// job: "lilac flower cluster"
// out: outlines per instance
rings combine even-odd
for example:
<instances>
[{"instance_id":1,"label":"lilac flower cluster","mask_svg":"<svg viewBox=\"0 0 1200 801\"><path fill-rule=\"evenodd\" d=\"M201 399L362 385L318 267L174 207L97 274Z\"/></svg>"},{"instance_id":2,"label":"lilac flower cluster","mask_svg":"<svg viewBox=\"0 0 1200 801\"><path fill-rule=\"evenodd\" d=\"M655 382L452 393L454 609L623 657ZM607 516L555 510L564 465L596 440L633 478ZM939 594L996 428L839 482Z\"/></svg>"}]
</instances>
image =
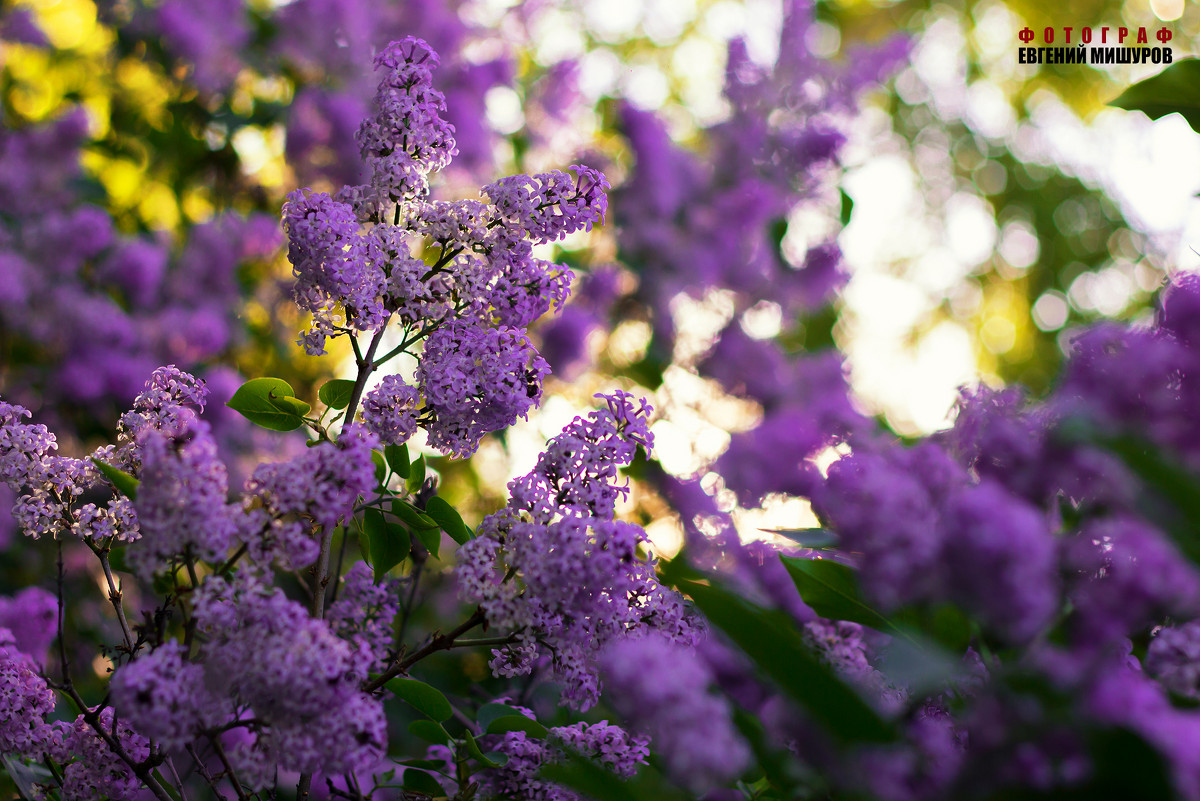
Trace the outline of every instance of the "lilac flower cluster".
<instances>
[{"instance_id":1,"label":"lilac flower cluster","mask_svg":"<svg viewBox=\"0 0 1200 801\"><path fill-rule=\"evenodd\" d=\"M639 526L614 520L616 500L624 489L615 483L617 468L632 461L636 448L653 444L648 425L649 406L622 391L605 397L608 407L576 420L549 443L532 472L509 483L512 499L506 508L482 521L477 537L459 549L457 575L462 599L481 606L490 626L513 633L515 643L493 652L492 668L499 676L529 674L545 648L555 675L562 681L563 702L584 710L597 702L600 688L595 659L607 643L654 629L676 642L692 643L696 632L678 597L657 583L653 563L638 554L646 535Z\"/></svg>"},{"instance_id":2,"label":"lilac flower cluster","mask_svg":"<svg viewBox=\"0 0 1200 801\"><path fill-rule=\"evenodd\" d=\"M636 730L649 731L656 753L663 758L667 772L681 784L698 793L738 776L750 761L749 748L734 729L730 707L725 698L708 692L715 680L708 667L688 646L653 633L646 636L614 640L604 652L601 662L612 704Z\"/></svg>"},{"instance_id":3,"label":"lilac flower cluster","mask_svg":"<svg viewBox=\"0 0 1200 801\"><path fill-rule=\"evenodd\" d=\"M256 790L274 781L275 769L340 773L376 763L387 746L382 703L358 689L371 660L361 659L364 643L356 647L336 635L325 621L312 618L302 606L243 572L230 582L212 576L199 586L195 600L198 631L207 637L198 657L205 678L193 692L207 688L225 698L237 720L256 736L233 747L228 756L244 782ZM197 708L212 710L212 705L196 703Z\"/></svg>"},{"instance_id":4,"label":"lilac flower cluster","mask_svg":"<svg viewBox=\"0 0 1200 801\"><path fill-rule=\"evenodd\" d=\"M648 738L632 736L619 727L603 721L594 724L581 723L550 729L547 740L538 740L530 737L524 732L507 732L495 746L495 750L508 757L503 766L485 774L483 790L487 797L541 801L577 801L582 798L579 794L539 778L541 768L561 760L565 750L590 757L621 777L630 778L649 755Z\"/></svg>"},{"instance_id":5,"label":"lilac flower cluster","mask_svg":"<svg viewBox=\"0 0 1200 801\"><path fill-rule=\"evenodd\" d=\"M526 336L523 329L553 306L561 306L569 293L570 271L532 256L532 247L600 223L607 207L604 176L579 165L574 176L561 172L506 178L482 188L489 201L427 201L429 175L446 167L454 153L453 129L441 116L446 106L431 82L439 58L424 41L410 37L387 46L375 60L382 73L373 113L362 125L358 139L368 170L368 184L344 187L336 196L300 191L290 194L283 213L299 306L313 315L313 327L299 340L310 354L322 354L328 338L368 331L378 339L393 317L401 324L405 338L400 352L425 339L414 386L395 376L372 392L363 410L367 426L390 443L401 443L421 425L436 448L463 457L473 454L482 435L511 425L538 401L547 367Z\"/></svg>"},{"instance_id":6,"label":"lilac flower cluster","mask_svg":"<svg viewBox=\"0 0 1200 801\"><path fill-rule=\"evenodd\" d=\"M367 494L376 483L371 452L379 441L359 424L345 426L337 442L327 442L309 449L291 461L261 464L247 480L241 513L236 519L242 541L247 545L251 559L265 566L277 561L282 565L298 568L310 565L318 556L318 541L313 537L314 529L331 530L342 518L350 515L358 498Z\"/></svg>"}]
</instances>

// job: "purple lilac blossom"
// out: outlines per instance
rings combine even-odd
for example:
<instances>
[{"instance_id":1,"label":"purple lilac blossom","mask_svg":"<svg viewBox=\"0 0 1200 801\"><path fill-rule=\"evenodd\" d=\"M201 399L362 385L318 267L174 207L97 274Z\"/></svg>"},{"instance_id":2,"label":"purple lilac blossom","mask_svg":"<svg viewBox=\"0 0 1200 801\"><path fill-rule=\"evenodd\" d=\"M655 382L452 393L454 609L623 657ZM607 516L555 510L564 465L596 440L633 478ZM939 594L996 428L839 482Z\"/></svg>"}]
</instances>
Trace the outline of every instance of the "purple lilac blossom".
<instances>
[{"instance_id":1,"label":"purple lilac blossom","mask_svg":"<svg viewBox=\"0 0 1200 801\"><path fill-rule=\"evenodd\" d=\"M298 568L311 564L317 558L318 544L313 535L314 527L332 529L342 518L351 515L358 497L366 495L376 484L371 452L378 444L377 438L358 423L344 427L337 442L326 442L309 449L290 461L260 465L246 482L242 512L236 519L239 539L247 545L250 558L264 566L276 561L283 565Z\"/></svg>"},{"instance_id":2,"label":"purple lilac blossom","mask_svg":"<svg viewBox=\"0 0 1200 801\"><path fill-rule=\"evenodd\" d=\"M1143 521L1131 517L1114 516L1090 523L1063 545L1062 565L1068 573L1068 596L1075 610L1075 621L1080 630L1077 635L1086 639L1104 641L1134 636L1165 619L1190 619L1200 613L1200 573L1165 536Z\"/></svg>"},{"instance_id":3,"label":"purple lilac blossom","mask_svg":"<svg viewBox=\"0 0 1200 801\"><path fill-rule=\"evenodd\" d=\"M548 444L533 472L510 483L511 504L480 523L479 536L459 548L457 576L461 598L484 609L489 625L518 634L516 643L493 652L492 670L501 676L529 673L541 646L549 650L554 673L562 682L563 703L584 710L598 699L599 683L594 664L595 654L608 643L651 628L678 642L693 643L696 634L679 597L658 583L652 562L638 555L638 546L646 541L645 531L635 525L614 520L616 498L624 489L614 483L618 466L630 463L638 446L651 446L647 404L634 402L628 393L619 392L605 398L609 407L575 420Z\"/></svg>"},{"instance_id":4,"label":"purple lilac blossom","mask_svg":"<svg viewBox=\"0 0 1200 801\"><path fill-rule=\"evenodd\" d=\"M64 769L62 793L64 799L71 801L91 801L98 798L108 798L114 801L126 801L140 796L142 783L126 763L117 756L81 714L71 726L66 736L65 750L76 758ZM118 720L112 707L107 707L99 712L98 726L120 744L130 759L140 762L150 757L150 742L123 720Z\"/></svg>"},{"instance_id":5,"label":"purple lilac blossom","mask_svg":"<svg viewBox=\"0 0 1200 801\"><path fill-rule=\"evenodd\" d=\"M175 431L147 429L139 435L137 443L141 461L140 488L135 504L140 541L129 553L130 564L143 578L187 557L215 563L224 559L231 545L235 527L233 508L227 502L228 483L226 468L217 455L217 449L207 422L192 419Z\"/></svg>"},{"instance_id":6,"label":"purple lilac blossom","mask_svg":"<svg viewBox=\"0 0 1200 801\"><path fill-rule=\"evenodd\" d=\"M465 459L473 453L483 435L512 425L518 417L524 417L541 398L541 382L549 368L525 335L517 329L485 327L471 321L452 321L433 332L427 341L417 372L419 387L432 416L428 429L430 445Z\"/></svg>"},{"instance_id":7,"label":"purple lilac blossom","mask_svg":"<svg viewBox=\"0 0 1200 801\"><path fill-rule=\"evenodd\" d=\"M486 772L483 776L483 791L489 797L538 801L578 801L583 797L574 792L539 778L542 768L562 760L565 749L591 758L623 778L630 778L649 755L648 738L629 734L617 726L602 721L594 724L580 723L550 729L546 740L531 739L525 732L507 732L493 748L508 758L503 766Z\"/></svg>"},{"instance_id":8,"label":"purple lilac blossom","mask_svg":"<svg viewBox=\"0 0 1200 801\"><path fill-rule=\"evenodd\" d=\"M242 744L229 755L232 762L251 771L243 780L257 790L273 779L275 770L338 773L377 763L387 745L382 703L358 690L373 657L364 641L355 645L338 637L326 621L312 618L302 606L248 574L239 574L232 582L209 576L194 596L198 631L206 637L199 655L208 687L252 711L257 738Z\"/></svg>"},{"instance_id":9,"label":"purple lilac blossom","mask_svg":"<svg viewBox=\"0 0 1200 801\"><path fill-rule=\"evenodd\" d=\"M0 626L0 707L6 711L0 718L0 753L17 755L22 758L40 760L44 754L58 756L61 749L62 733L45 720L55 709L55 696L30 655L17 648L10 630Z\"/></svg>"},{"instance_id":10,"label":"purple lilac blossom","mask_svg":"<svg viewBox=\"0 0 1200 801\"><path fill-rule=\"evenodd\" d=\"M945 535L941 520L940 499L957 484L966 480L936 445L924 443L911 450L895 447L876 453L855 453L834 463L812 497L814 510L838 533L844 550L863 553L861 562L864 590L886 610L929 595L937 586L938 564Z\"/></svg>"},{"instance_id":11,"label":"purple lilac blossom","mask_svg":"<svg viewBox=\"0 0 1200 801\"><path fill-rule=\"evenodd\" d=\"M43 660L47 650L57 637L57 620L58 604L56 596L40 587L32 586L23 589L10 597L0 596L0 629L8 629L13 640L12 646L40 664Z\"/></svg>"},{"instance_id":12,"label":"purple lilac blossom","mask_svg":"<svg viewBox=\"0 0 1200 801\"><path fill-rule=\"evenodd\" d=\"M1026 642L1043 629L1057 610L1059 601L1056 545L1041 513L996 484L988 482L961 490L948 501L941 523L944 534L941 559L948 595L1009 642Z\"/></svg>"},{"instance_id":13,"label":"purple lilac blossom","mask_svg":"<svg viewBox=\"0 0 1200 801\"><path fill-rule=\"evenodd\" d=\"M399 445L405 443L417 430L417 409L420 399L418 388L408 385L399 375L389 375L384 378L378 387L367 393L363 400L362 409L365 426L383 443Z\"/></svg>"},{"instance_id":14,"label":"purple lilac blossom","mask_svg":"<svg viewBox=\"0 0 1200 801\"><path fill-rule=\"evenodd\" d=\"M630 723L633 729L648 732L655 752L662 758L669 776L696 793L737 777L750 761L750 750L734 728L731 709L725 699L708 692L714 678L703 661L688 647L659 636L650 635L614 640L604 651L601 661L611 703Z\"/></svg>"},{"instance_id":15,"label":"purple lilac blossom","mask_svg":"<svg viewBox=\"0 0 1200 801\"><path fill-rule=\"evenodd\" d=\"M1187 698L1200 699L1200 621L1193 620L1179 625L1164 627L1158 630L1149 645L1145 661L1145 671L1156 678L1161 685L1172 692Z\"/></svg>"},{"instance_id":16,"label":"purple lilac blossom","mask_svg":"<svg viewBox=\"0 0 1200 801\"><path fill-rule=\"evenodd\" d=\"M223 699L209 688L204 669L200 664L188 661L186 648L180 643L169 642L148 653L144 653L115 672L110 684L114 706L136 727L138 732L172 750L180 750L195 741L201 732L219 725L234 717L233 704L227 699Z\"/></svg>"},{"instance_id":17,"label":"purple lilac blossom","mask_svg":"<svg viewBox=\"0 0 1200 801\"><path fill-rule=\"evenodd\" d=\"M397 582L391 580L375 583L370 567L366 563L358 562L342 577L343 585L341 595L328 609L325 618L334 632L351 643L357 652L370 652L372 659L368 666L375 668L381 667L392 647L392 623L399 609L399 591Z\"/></svg>"}]
</instances>

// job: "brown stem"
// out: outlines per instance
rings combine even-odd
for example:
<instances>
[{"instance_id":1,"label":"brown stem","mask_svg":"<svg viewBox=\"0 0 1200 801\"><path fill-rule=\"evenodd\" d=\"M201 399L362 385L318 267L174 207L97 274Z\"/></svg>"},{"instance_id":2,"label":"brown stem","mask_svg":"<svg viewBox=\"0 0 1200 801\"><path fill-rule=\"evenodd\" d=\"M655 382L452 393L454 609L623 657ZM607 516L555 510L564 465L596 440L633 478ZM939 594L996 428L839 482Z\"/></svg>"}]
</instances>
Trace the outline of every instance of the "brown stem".
<instances>
[{"instance_id":1,"label":"brown stem","mask_svg":"<svg viewBox=\"0 0 1200 801\"><path fill-rule=\"evenodd\" d=\"M125 615L121 601L122 594L115 581L109 560L107 547L99 548L88 543L98 558L103 570L109 590L109 599L117 615L128 652L132 654L134 650L134 639Z\"/></svg>"},{"instance_id":2,"label":"brown stem","mask_svg":"<svg viewBox=\"0 0 1200 801\"><path fill-rule=\"evenodd\" d=\"M367 380L377 367L373 360L387 328L386 321L373 337L364 356L358 363L358 372L349 403L346 408L343 418L344 424L353 423Z\"/></svg>"},{"instance_id":3,"label":"brown stem","mask_svg":"<svg viewBox=\"0 0 1200 801\"><path fill-rule=\"evenodd\" d=\"M240 801L246 801L248 797L240 782L219 741L218 737L213 736L209 738L214 750L221 762Z\"/></svg>"},{"instance_id":4,"label":"brown stem","mask_svg":"<svg viewBox=\"0 0 1200 801\"><path fill-rule=\"evenodd\" d=\"M372 692L384 686L390 679L408 671L416 663L436 652L446 650L453 647L456 639L463 634L485 622L485 615L482 608L477 608L470 617L454 629L445 634L436 633L428 643L416 652L394 664L377 677L365 683L362 689L367 692Z\"/></svg>"}]
</instances>

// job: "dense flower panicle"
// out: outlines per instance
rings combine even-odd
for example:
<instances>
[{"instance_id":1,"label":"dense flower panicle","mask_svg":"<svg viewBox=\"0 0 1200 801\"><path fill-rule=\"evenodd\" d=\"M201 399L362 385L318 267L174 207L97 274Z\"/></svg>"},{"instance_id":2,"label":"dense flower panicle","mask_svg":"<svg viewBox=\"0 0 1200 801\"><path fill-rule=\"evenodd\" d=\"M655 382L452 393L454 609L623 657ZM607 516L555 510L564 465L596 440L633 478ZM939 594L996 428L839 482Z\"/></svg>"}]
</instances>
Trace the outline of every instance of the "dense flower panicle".
<instances>
[{"instance_id":1,"label":"dense flower panicle","mask_svg":"<svg viewBox=\"0 0 1200 801\"><path fill-rule=\"evenodd\" d=\"M407 441L416 431L420 394L416 387L409 385L398 375L385 376L378 387L366 394L361 405L365 427L383 443L400 445Z\"/></svg>"},{"instance_id":2,"label":"dense flower panicle","mask_svg":"<svg viewBox=\"0 0 1200 801\"><path fill-rule=\"evenodd\" d=\"M603 397L608 408L594 411L586 418L577 418L547 444L532 472L509 483L512 509L530 512L536 522L547 523L557 515L575 515L610 520L614 516L617 499L626 493L627 489L615 483L618 469L631 463L640 445L648 450L653 446L653 436L649 429L649 417L653 409L644 399L635 402L632 395L622 390Z\"/></svg>"},{"instance_id":3,"label":"dense flower panicle","mask_svg":"<svg viewBox=\"0 0 1200 801\"><path fill-rule=\"evenodd\" d=\"M57 636L57 622L58 602L54 594L34 585L23 589L11 597L0 596L0 629L7 629L12 639L11 645L38 663L42 662L48 648Z\"/></svg>"},{"instance_id":4,"label":"dense flower panicle","mask_svg":"<svg viewBox=\"0 0 1200 801\"><path fill-rule=\"evenodd\" d=\"M378 668L382 664L392 646L392 623L399 609L400 596L396 582L391 580L375 583L370 567L366 563L358 562L344 575L341 596L329 607L325 618L335 633L352 643L358 652L370 652L372 659L370 666Z\"/></svg>"},{"instance_id":5,"label":"dense flower panicle","mask_svg":"<svg viewBox=\"0 0 1200 801\"><path fill-rule=\"evenodd\" d=\"M136 466L135 456L129 452L141 433L147 429L171 431L178 430L198 412L203 412L207 401L208 392L205 381L172 365L168 365L156 369L134 401L132 409L121 417L118 428L119 439L127 446L122 449L122 456L133 461L124 461L125 465Z\"/></svg>"},{"instance_id":6,"label":"dense flower panicle","mask_svg":"<svg viewBox=\"0 0 1200 801\"><path fill-rule=\"evenodd\" d=\"M357 217L350 206L323 193L308 193L297 189L289 195L283 207L283 223L289 242L289 255L297 281L294 288L294 297L298 306L314 315L313 327L300 342L312 356L324 353L324 339L337 334L338 327L344 324L361 331L374 330L388 319L381 300L386 288L386 277L380 265L379 254L370 245L371 239L360 235ZM345 320L338 317L335 307L341 304Z\"/></svg>"},{"instance_id":7,"label":"dense flower panicle","mask_svg":"<svg viewBox=\"0 0 1200 801\"><path fill-rule=\"evenodd\" d=\"M949 502L942 521L945 538L941 558L948 594L1008 641L1026 642L1045 626L1057 610L1059 601L1057 548L1042 514L998 485L988 482L959 491Z\"/></svg>"},{"instance_id":8,"label":"dense flower panicle","mask_svg":"<svg viewBox=\"0 0 1200 801\"><path fill-rule=\"evenodd\" d=\"M545 314L552 308L561 309L571 291L572 272L559 265L539 259L524 257L514 258L509 254L504 254L508 257L501 260L497 276L485 295L499 324L523 329Z\"/></svg>"},{"instance_id":9,"label":"dense flower panicle","mask_svg":"<svg viewBox=\"0 0 1200 801\"><path fill-rule=\"evenodd\" d=\"M640 527L629 523L567 516L547 526L495 514L483 522L481 537L501 542L501 547L469 544L460 549L460 590L466 600L480 604L492 625L506 630L535 632L550 648L555 673L564 679L563 700L570 705L585 709L595 703L598 687L590 660L606 643L646 628L657 629L673 639L690 643L695 635L680 598L657 582L652 563L638 557L637 548L646 538ZM529 664L521 645L497 653L492 668L514 674L516 664ZM520 582L504 582L505 566L516 569Z\"/></svg>"},{"instance_id":10,"label":"dense flower panicle","mask_svg":"<svg viewBox=\"0 0 1200 801\"><path fill-rule=\"evenodd\" d=\"M223 560L231 545L236 526L233 515L234 508L227 503L228 479L225 466L218 456L216 445L207 422L191 419L174 431L147 429L137 439L142 466L139 491L135 503L140 541L129 553L130 564L145 578L188 557L214 563Z\"/></svg>"},{"instance_id":11,"label":"dense flower panicle","mask_svg":"<svg viewBox=\"0 0 1200 801\"><path fill-rule=\"evenodd\" d=\"M355 645L337 636L326 621L312 618L302 606L254 578L240 576L231 583L209 576L197 591L195 603L198 630L206 639L199 655L208 688L250 708L258 726L258 736L229 755L234 763L251 765L269 756L279 770L344 772L378 760L386 744L382 703L357 689L372 661L364 644ZM271 780L272 769L260 775L263 782Z\"/></svg>"},{"instance_id":12,"label":"dense flower panicle","mask_svg":"<svg viewBox=\"0 0 1200 801\"><path fill-rule=\"evenodd\" d=\"M632 729L648 732L656 754L660 756L673 779L695 792L704 792L716 784L733 779L750 763L750 750L735 729L729 704L725 699L707 691L713 680L711 672L693 650L665 638L651 635L613 640L602 656L603 673L612 705L630 722Z\"/></svg>"},{"instance_id":13,"label":"dense flower panicle","mask_svg":"<svg viewBox=\"0 0 1200 801\"><path fill-rule=\"evenodd\" d=\"M0 480L19 491L30 478L31 469L36 471L37 466L57 448L57 439L44 425L27 424L21 421L33 415L25 408L0 401Z\"/></svg>"},{"instance_id":14,"label":"dense flower panicle","mask_svg":"<svg viewBox=\"0 0 1200 801\"><path fill-rule=\"evenodd\" d=\"M927 442L913 449L891 448L881 453L855 453L832 464L825 482L817 487L813 497L814 510L838 533L846 550L863 553L861 564L865 592L887 609L927 596L936 587L938 562L944 537L939 499L964 478L937 446Z\"/></svg>"},{"instance_id":15,"label":"dense flower panicle","mask_svg":"<svg viewBox=\"0 0 1200 801\"><path fill-rule=\"evenodd\" d=\"M536 801L577 801L582 797L567 789L541 779L540 774L543 767L561 761L565 749L589 757L626 779L632 777L639 765L644 764L649 754L648 737L631 735L617 726L602 721L595 724L581 723L550 729L547 740L532 739L524 732L507 732L495 745L494 749L508 757L504 765L486 772L482 775L483 790L487 797Z\"/></svg>"},{"instance_id":16,"label":"dense flower panicle","mask_svg":"<svg viewBox=\"0 0 1200 801\"><path fill-rule=\"evenodd\" d=\"M648 540L639 526L614 520L616 498L623 489L615 484L618 468L631 462L638 446L650 447L649 406L623 391L605 397L607 407L575 420L548 444L533 472L510 483L510 506L484 519L477 537L459 548L456 574L462 599L482 606L489 624L518 634L517 642L493 652L492 672L508 676L526 674L535 666L540 643L548 648L554 673L562 682L563 702L584 710L596 702L600 690L594 657L608 642L651 628L679 642L693 643L697 632L679 597L658 583L652 562L638 555L639 547Z\"/></svg>"},{"instance_id":17,"label":"dense flower panicle","mask_svg":"<svg viewBox=\"0 0 1200 801\"><path fill-rule=\"evenodd\" d=\"M1187 698L1200 699L1200 621L1193 621L1159 629L1149 644L1145 660L1145 671L1156 679L1162 686L1172 692Z\"/></svg>"},{"instance_id":18,"label":"dense flower panicle","mask_svg":"<svg viewBox=\"0 0 1200 801\"><path fill-rule=\"evenodd\" d=\"M201 731L222 724L233 717L233 704L209 690L202 665L187 660L187 651L181 643L169 642L148 653L144 653L116 671L109 685L115 707L142 734L172 750L180 750L195 741Z\"/></svg>"},{"instance_id":19,"label":"dense flower panicle","mask_svg":"<svg viewBox=\"0 0 1200 801\"><path fill-rule=\"evenodd\" d=\"M98 798L108 798L114 801L124 801L140 797L143 785L127 764L116 755L81 714L73 723L66 737L65 748L76 759L65 767L63 775L63 799L70 801L91 801ZM130 759L140 763L150 756L150 742L123 720L118 720L111 706L100 711L99 726L120 744Z\"/></svg>"},{"instance_id":20,"label":"dense flower panicle","mask_svg":"<svg viewBox=\"0 0 1200 801\"><path fill-rule=\"evenodd\" d=\"M594 224L602 223L607 207L607 197L605 191L609 186L607 179L597 170L581 165L573 165L577 178L563 171L533 175L516 175L504 178L484 187L482 191L495 205L500 219L517 227L537 243L554 241L578 230L590 230Z\"/></svg>"},{"instance_id":21,"label":"dense flower panicle","mask_svg":"<svg viewBox=\"0 0 1200 801\"><path fill-rule=\"evenodd\" d=\"M474 453L483 435L510 426L538 402L541 396L541 381L549 368L520 330L505 327L490 328L469 320L454 320L440 327L429 336L417 373L420 390L433 417L427 428L430 444L445 452L464 458Z\"/></svg>"},{"instance_id":22,"label":"dense flower panicle","mask_svg":"<svg viewBox=\"0 0 1200 801\"><path fill-rule=\"evenodd\" d=\"M371 451L380 442L359 423L344 427L336 443L320 443L290 461L260 465L246 482L242 514L237 518L238 536L248 547L249 555L254 561L265 565L275 561L297 568L309 565L317 557L318 545L312 534L314 525L331 529L342 518L352 513L356 500L376 485Z\"/></svg>"},{"instance_id":23,"label":"dense flower panicle","mask_svg":"<svg viewBox=\"0 0 1200 801\"><path fill-rule=\"evenodd\" d=\"M1090 523L1064 544L1061 562L1068 573L1068 595L1076 613L1076 622L1081 628L1080 636L1097 641L1135 636L1165 619L1189 619L1200 613L1200 574L1165 536L1144 522L1131 517L1115 516Z\"/></svg>"},{"instance_id":24,"label":"dense flower panicle","mask_svg":"<svg viewBox=\"0 0 1200 801\"><path fill-rule=\"evenodd\" d=\"M385 70L375 98L375 113L363 122L357 137L368 174L369 195L379 213L393 203L422 197L428 193L428 175L447 167L457 150L454 138L454 128L441 117L446 110L445 95L432 87L432 73L439 61L437 54L421 39L409 37L391 43L375 57L375 68Z\"/></svg>"},{"instance_id":25,"label":"dense flower panicle","mask_svg":"<svg viewBox=\"0 0 1200 801\"><path fill-rule=\"evenodd\" d=\"M1179 424L1177 412L1181 399L1181 379L1193 358L1181 343L1157 330L1132 328L1115 323L1106 323L1093 326L1072 341L1070 357L1065 367L1062 384L1055 396L1069 413L1081 414L1106 427L1136 431L1163 445L1176 446Z\"/></svg>"},{"instance_id":26,"label":"dense flower panicle","mask_svg":"<svg viewBox=\"0 0 1200 801\"><path fill-rule=\"evenodd\" d=\"M55 709L55 694L41 675L33 656L18 648L9 629L0 625L0 707L5 711L0 717L0 753L16 755L20 758L40 760L45 753L57 757L61 747L62 734L45 720Z\"/></svg>"}]
</instances>

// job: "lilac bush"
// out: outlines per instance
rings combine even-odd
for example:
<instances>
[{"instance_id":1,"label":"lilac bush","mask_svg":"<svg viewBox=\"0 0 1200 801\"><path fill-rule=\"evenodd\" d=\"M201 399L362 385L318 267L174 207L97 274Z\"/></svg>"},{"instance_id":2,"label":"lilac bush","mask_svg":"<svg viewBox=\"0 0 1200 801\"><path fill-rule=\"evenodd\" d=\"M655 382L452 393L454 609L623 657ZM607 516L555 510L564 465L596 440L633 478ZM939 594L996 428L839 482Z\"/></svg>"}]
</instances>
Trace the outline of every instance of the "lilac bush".
<instances>
[{"instance_id":1,"label":"lilac bush","mask_svg":"<svg viewBox=\"0 0 1200 801\"><path fill-rule=\"evenodd\" d=\"M284 379L260 376L226 392L172 363L149 371L109 443L88 449L64 440L26 406L0 401L0 474L29 545L54 555L57 571L0 603L0 753L12 782L26 798L451 798L455 799L760 798L984 799L1031 796L1200 798L1195 626L1200 610L1200 552L1190 519L1200 504L1196 426L1200 279L1180 276L1165 290L1153 325L1104 324L1078 333L1056 390L1035 400L1018 388L964 391L953 429L904 443L856 409L836 352L797 354L743 326L750 310L769 299L792 317L823 314L842 275L835 245L818 244L790 263L779 247L778 222L813 194L843 141L836 117L902 53L888 45L838 71L799 55L812 9L791 3L775 69L758 67L733 43L725 92L733 115L710 132L710 161L670 144L660 120L626 106L621 113L638 165L617 195L618 255L641 279L631 295L617 268L590 270L578 300L540 340L569 363L579 361L578 339L630 305L652 315L659 354L674 348L673 299L728 291L735 314L706 353L685 365L763 415L708 467L744 508L777 494L810 500L822 528L780 530L777 542L744 543L727 501L654 463L651 402L615 388L551 439L499 508L470 528L417 447L462 461L539 405L550 367L528 330L568 301L574 275L551 245L602 225L608 210L607 178L591 167L499 178L466 200L436 197L431 187L458 156L460 132L437 80L438 53L412 36L377 51L374 99L335 144L353 149L340 190L296 189L281 206L296 308L310 321L297 340L310 356L345 342L356 375L323 384L316 410ZM204 93L229 92L236 54L254 33L242 4L228 3L219 21L196 3L174 0L133 15L158 29ZM304 430L307 446L284 460L262 461L239 483L204 412L220 404L273 431ZM277 22L296 25L294 63L328 45L313 18L334 14L338 29L370 39L372 16L355 5L300 2L281 7ZM63 226L81 234L82 260L99 260L111 220L87 207L15 226L26 259ZM167 269L162 254L135 237L111 273L131 304L151 303ZM685 548L668 563L625 509L651 492L679 515ZM53 206L58 178L11 172ZM804 77L817 89L779 110L771 99ZM349 118L353 104L309 94L307 102ZM30 133L8 156L37 151L54 129ZM99 585L103 611L67 599ZM329 51L325 68L354 69Z\"/></svg>"}]
</instances>

